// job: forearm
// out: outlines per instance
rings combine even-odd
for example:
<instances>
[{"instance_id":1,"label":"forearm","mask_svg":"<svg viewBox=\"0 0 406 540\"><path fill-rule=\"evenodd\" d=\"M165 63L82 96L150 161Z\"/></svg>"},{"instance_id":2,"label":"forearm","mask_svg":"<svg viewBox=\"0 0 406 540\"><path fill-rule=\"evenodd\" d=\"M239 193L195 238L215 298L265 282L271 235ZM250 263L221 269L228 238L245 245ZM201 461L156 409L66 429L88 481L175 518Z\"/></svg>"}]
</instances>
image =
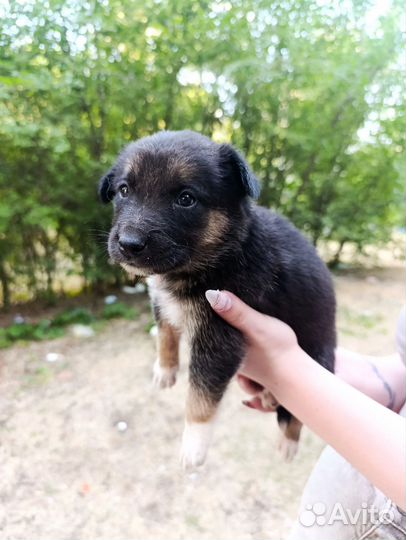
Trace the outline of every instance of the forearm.
<instances>
[{"instance_id":1,"label":"forearm","mask_svg":"<svg viewBox=\"0 0 406 540\"><path fill-rule=\"evenodd\" d=\"M394 354L386 356L370 356L364 355L339 347L336 351L336 358L335 371L336 375L352 386L381 404L399 413L405 401L406 388L404 383L406 376L406 368L398 354Z\"/></svg>"},{"instance_id":2,"label":"forearm","mask_svg":"<svg viewBox=\"0 0 406 540\"><path fill-rule=\"evenodd\" d=\"M272 366L267 386L279 401L284 406L306 425L332 446L373 483L400 506L405 508L405 477L406 473L405 422L403 418L367 397L314 362L299 346L285 361Z\"/></svg>"}]
</instances>

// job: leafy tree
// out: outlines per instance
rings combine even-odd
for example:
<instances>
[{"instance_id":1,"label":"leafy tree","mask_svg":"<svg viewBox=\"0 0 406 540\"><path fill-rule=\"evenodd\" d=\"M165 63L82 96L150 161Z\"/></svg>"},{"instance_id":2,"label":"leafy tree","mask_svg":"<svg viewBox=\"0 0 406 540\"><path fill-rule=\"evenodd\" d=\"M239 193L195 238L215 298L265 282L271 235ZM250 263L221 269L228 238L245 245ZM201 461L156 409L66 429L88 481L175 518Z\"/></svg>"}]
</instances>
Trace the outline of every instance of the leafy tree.
<instances>
[{"instance_id":1,"label":"leafy tree","mask_svg":"<svg viewBox=\"0 0 406 540\"><path fill-rule=\"evenodd\" d=\"M403 49L400 23L403 6L394 0L390 9L379 18L375 16L377 4L364 0L342 3L318 3L311 0L237 0L232 2L200 0L105 0L80 3L76 0L19 0L0 8L0 280L3 305L15 299L45 295L49 298L62 289L67 274L78 274L86 287L101 287L120 280L120 274L108 264L105 246L111 211L100 206L95 193L96 180L109 166L124 143L162 129L195 129L222 141L230 140L243 150L263 183L260 203L280 209L315 242L333 240L337 243L336 261L347 241L361 249L367 244L388 240L394 227L402 223L402 162L404 158L404 108L401 98L403 84L399 58Z\"/></svg>"}]
</instances>

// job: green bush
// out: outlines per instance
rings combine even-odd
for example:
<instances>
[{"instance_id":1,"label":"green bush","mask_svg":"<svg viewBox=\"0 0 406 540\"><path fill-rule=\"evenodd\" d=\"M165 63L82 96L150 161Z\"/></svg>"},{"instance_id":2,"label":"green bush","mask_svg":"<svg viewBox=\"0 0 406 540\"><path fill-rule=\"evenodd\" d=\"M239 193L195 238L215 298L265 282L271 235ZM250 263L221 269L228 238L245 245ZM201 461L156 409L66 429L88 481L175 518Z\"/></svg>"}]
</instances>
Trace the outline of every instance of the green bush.
<instances>
[{"instance_id":1,"label":"green bush","mask_svg":"<svg viewBox=\"0 0 406 540\"><path fill-rule=\"evenodd\" d=\"M70 310L65 311L55 317L52 321L52 326L66 326L72 324L81 324L88 325L95 321L95 317L88 309L84 308L75 308Z\"/></svg>"},{"instance_id":2,"label":"green bush","mask_svg":"<svg viewBox=\"0 0 406 540\"><path fill-rule=\"evenodd\" d=\"M13 342L10 338L8 334L7 329L3 328L0 328L0 349L5 348L11 345Z\"/></svg>"},{"instance_id":3,"label":"green bush","mask_svg":"<svg viewBox=\"0 0 406 540\"><path fill-rule=\"evenodd\" d=\"M64 328L57 326L58 327L53 326L52 322L48 320L43 320L36 324L14 324L6 328L0 330L0 348L4 348L9 346L18 341L24 341L33 340L37 341L56 338L64 335Z\"/></svg>"},{"instance_id":4,"label":"green bush","mask_svg":"<svg viewBox=\"0 0 406 540\"><path fill-rule=\"evenodd\" d=\"M55 316L52 320L44 319L35 324L24 323L10 325L9 327L0 329L0 349L8 347L18 341L41 340L54 339L65 335L65 327L74 324L92 325L95 330L102 330L104 327L104 321L116 318L123 318L129 320L133 320L140 314L137 310L121 302L117 302L113 304L105 306L99 317L95 316L92 312L85 308L76 308L67 310Z\"/></svg>"},{"instance_id":5,"label":"green bush","mask_svg":"<svg viewBox=\"0 0 406 540\"><path fill-rule=\"evenodd\" d=\"M137 310L123 303L117 302L116 303L105 306L102 313L102 318L106 319L119 318L117 317L123 318L129 320L133 320L138 314Z\"/></svg>"}]
</instances>

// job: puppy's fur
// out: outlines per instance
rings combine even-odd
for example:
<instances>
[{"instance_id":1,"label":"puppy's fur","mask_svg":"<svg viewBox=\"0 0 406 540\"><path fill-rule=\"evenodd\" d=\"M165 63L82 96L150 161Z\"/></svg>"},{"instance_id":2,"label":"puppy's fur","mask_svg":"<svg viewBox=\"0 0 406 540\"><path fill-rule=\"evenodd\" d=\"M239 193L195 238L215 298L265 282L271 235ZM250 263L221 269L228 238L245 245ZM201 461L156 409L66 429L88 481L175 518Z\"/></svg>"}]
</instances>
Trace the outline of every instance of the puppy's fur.
<instances>
[{"instance_id":1,"label":"puppy's fur","mask_svg":"<svg viewBox=\"0 0 406 540\"><path fill-rule=\"evenodd\" d=\"M242 335L216 315L205 300L206 289L225 289L233 292L255 309L278 318L290 325L296 333L300 346L313 358L330 371L334 371L335 325L335 299L331 278L325 266L307 240L284 217L252 203L259 193L258 182L239 153L228 144L218 145L202 135L189 131L161 132L126 146L111 170L100 182L100 196L105 203L113 199L115 212L108 247L110 257L134 275L149 276L150 293L159 330L159 352L154 368L154 382L161 387L168 387L174 384L178 367L178 346L180 334L185 331L190 348L189 386L186 409L186 424L183 439L183 462L185 467L196 466L204 461L209 443L213 421L216 411L230 380L236 373L244 356L245 348ZM285 408L277 407L278 420L284 435L283 447L288 458L293 455L300 432L300 424ZM264 396L263 403L270 402L269 396Z\"/></svg>"}]
</instances>

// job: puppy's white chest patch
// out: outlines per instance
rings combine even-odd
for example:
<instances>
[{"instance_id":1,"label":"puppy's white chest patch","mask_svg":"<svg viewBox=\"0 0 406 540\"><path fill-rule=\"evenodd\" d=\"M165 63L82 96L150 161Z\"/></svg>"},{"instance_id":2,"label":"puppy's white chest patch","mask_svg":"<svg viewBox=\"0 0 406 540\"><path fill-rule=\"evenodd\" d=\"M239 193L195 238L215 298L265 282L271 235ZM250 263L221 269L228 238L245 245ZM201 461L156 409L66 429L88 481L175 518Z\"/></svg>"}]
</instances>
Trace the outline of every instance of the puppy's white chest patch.
<instances>
[{"instance_id":1,"label":"puppy's white chest patch","mask_svg":"<svg viewBox=\"0 0 406 540\"><path fill-rule=\"evenodd\" d=\"M162 313L164 319L168 320L169 323L176 327L180 329L184 327L185 323L185 315L184 310L179 302L175 300L171 294L166 291L160 291L160 297L159 306Z\"/></svg>"},{"instance_id":2,"label":"puppy's white chest patch","mask_svg":"<svg viewBox=\"0 0 406 540\"><path fill-rule=\"evenodd\" d=\"M173 326L179 329L185 328L186 322L187 310L188 306L176 299L173 294L162 286L161 278L154 276L150 276L147 280L150 295L152 302L158 305L163 318L169 322Z\"/></svg>"}]
</instances>

